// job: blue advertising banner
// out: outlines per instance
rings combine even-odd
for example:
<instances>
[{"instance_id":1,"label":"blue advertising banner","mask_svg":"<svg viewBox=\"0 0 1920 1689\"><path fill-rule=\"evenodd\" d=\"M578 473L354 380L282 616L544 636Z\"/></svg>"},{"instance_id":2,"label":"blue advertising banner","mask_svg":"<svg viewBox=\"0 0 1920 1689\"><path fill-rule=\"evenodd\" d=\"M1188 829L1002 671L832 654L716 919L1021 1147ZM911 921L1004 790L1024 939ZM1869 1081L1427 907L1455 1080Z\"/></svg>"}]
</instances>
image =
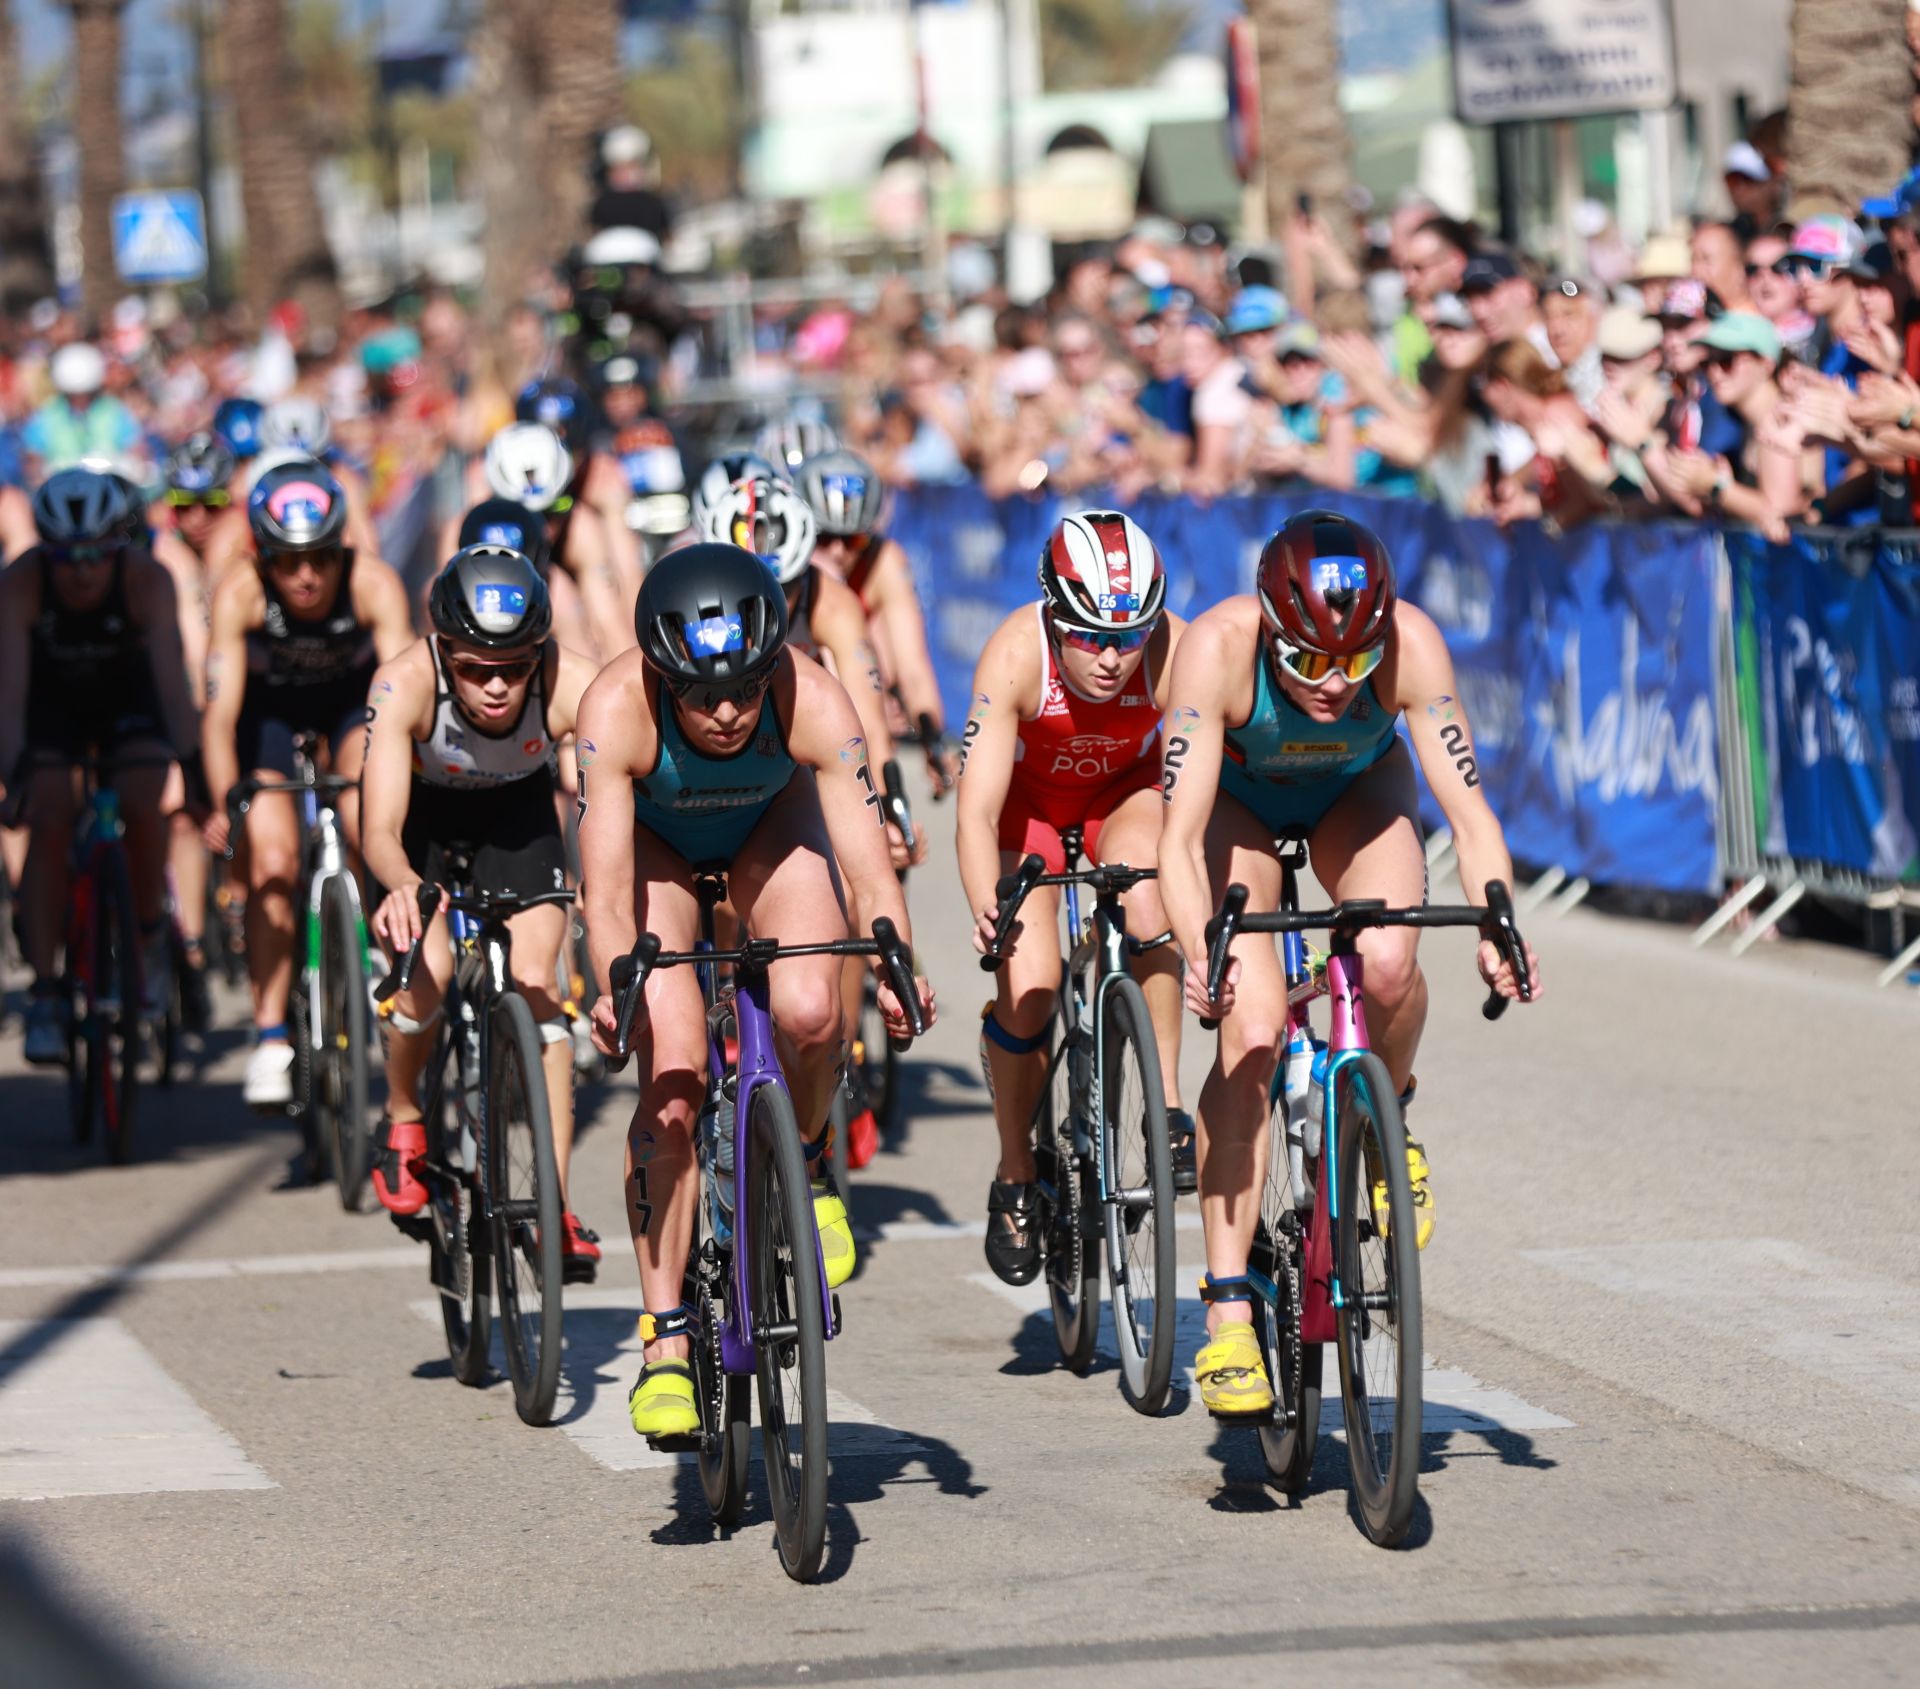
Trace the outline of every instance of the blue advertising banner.
<instances>
[{"instance_id":1,"label":"blue advertising banner","mask_svg":"<svg viewBox=\"0 0 1920 1689\"><path fill-rule=\"evenodd\" d=\"M1403 595L1435 617L1455 659L1461 700L1473 725L1483 783L1518 857L1604 882L1701 893L1718 889L1714 813L1718 792L1711 657L1714 533L1678 527L1597 528L1567 536L1454 519L1420 502L1340 496L1252 496L1211 502L1149 494L1128 509L1156 541L1169 570L1169 606L1188 617L1251 585L1259 548L1287 514L1313 503L1342 510L1373 525L1395 558ZM1035 598L1034 566L1060 504L1019 498L994 503L972 486L919 490L901 497L892 531L914 564L950 723L964 719L977 655L1005 615Z\"/></svg>"},{"instance_id":2,"label":"blue advertising banner","mask_svg":"<svg viewBox=\"0 0 1920 1689\"><path fill-rule=\"evenodd\" d=\"M1770 800L1764 850L1894 879L1920 879L1920 587L1914 540L1810 532L1776 547L1749 533L1727 536L1743 613L1749 617L1758 672L1757 703Z\"/></svg>"}]
</instances>

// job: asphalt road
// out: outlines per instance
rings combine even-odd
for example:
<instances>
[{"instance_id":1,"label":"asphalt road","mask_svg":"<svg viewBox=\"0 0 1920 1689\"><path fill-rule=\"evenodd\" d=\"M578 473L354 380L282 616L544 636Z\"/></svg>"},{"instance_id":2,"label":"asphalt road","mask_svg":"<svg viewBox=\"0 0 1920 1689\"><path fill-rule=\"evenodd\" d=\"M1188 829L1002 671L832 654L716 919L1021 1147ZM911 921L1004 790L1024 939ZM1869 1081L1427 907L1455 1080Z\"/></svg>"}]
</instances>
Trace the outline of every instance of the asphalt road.
<instances>
[{"instance_id":1,"label":"asphalt road","mask_svg":"<svg viewBox=\"0 0 1920 1689\"><path fill-rule=\"evenodd\" d=\"M856 1220L873 1229L828 1369L838 1399L828 1559L821 1584L800 1589L780 1574L757 1464L746 1522L726 1537L710 1528L691 1469L652 1455L624 1424L638 1280L617 1242L595 1290L570 1296L563 1423L536 1431L517 1421L505 1381L467 1390L450 1377L420 1248L287 1176L295 1136L243 1110L238 1037L219 1037L202 1083L146 1102L136 1165L109 1170L69 1140L59 1077L22 1070L15 1020L0 1042L0 1524L47 1587L181 1682L462 1686L656 1681L690 1686L949 1677L1142 1683L1243 1681L1250 1670L1372 1684L1911 1683L1920 1631L1920 1236L1912 1195L1914 992L1874 992L1867 958L1807 945L1692 952L1679 931L1580 912L1530 928L1549 975L1547 1000L1487 1027L1463 936L1428 940L1435 996L1414 1123L1432 1154L1439 1229L1425 1258L1429 1423L1416 1532L1403 1552L1371 1547L1348 1512L1344 1443L1323 1437L1311 1493L1295 1504L1266 1487L1252 1434L1222 1431L1181 1391L1159 1421L1127 1408L1108 1344L1089 1378L1057 1369L1046 1315L987 1276L978 1239L992 1151L974 1050L982 991L949 870L950 814L931 809L937 867L915 881L921 947L946 1017L914 1058L911 1127L857 1180ZM610 1241L623 1236L618 1146L634 1093L620 1083L588 1097L575 1203ZM1206 1053L1196 1028L1185 1055L1195 1086ZM0 1575L0 1654L14 1594Z\"/></svg>"}]
</instances>

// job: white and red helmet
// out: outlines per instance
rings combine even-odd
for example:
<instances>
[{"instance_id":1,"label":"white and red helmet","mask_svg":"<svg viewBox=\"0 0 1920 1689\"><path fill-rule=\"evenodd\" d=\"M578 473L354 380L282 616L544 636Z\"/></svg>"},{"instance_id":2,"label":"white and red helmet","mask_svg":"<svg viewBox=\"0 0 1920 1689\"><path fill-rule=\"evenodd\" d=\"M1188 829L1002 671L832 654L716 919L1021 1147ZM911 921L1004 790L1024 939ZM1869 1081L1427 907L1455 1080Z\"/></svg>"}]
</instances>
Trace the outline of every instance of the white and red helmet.
<instances>
[{"instance_id":1,"label":"white and red helmet","mask_svg":"<svg viewBox=\"0 0 1920 1689\"><path fill-rule=\"evenodd\" d=\"M1096 631L1129 629L1152 623L1163 610L1167 582L1156 546L1132 519L1114 510L1084 510L1063 517L1043 545L1038 568L1039 583L1050 612L1059 622Z\"/></svg>"}]
</instances>

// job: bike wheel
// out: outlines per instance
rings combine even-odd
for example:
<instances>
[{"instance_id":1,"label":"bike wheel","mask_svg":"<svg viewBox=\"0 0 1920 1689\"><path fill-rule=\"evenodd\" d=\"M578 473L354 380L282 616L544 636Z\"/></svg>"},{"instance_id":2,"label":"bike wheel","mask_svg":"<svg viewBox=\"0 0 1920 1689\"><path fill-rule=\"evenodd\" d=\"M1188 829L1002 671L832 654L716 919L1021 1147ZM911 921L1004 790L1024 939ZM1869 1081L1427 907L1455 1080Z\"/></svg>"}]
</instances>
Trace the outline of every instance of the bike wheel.
<instances>
[{"instance_id":1,"label":"bike wheel","mask_svg":"<svg viewBox=\"0 0 1920 1689\"><path fill-rule=\"evenodd\" d=\"M1421 1301L1415 1217L1407 1171L1404 1130L1396 1094L1380 1058L1367 1052L1344 1065L1337 1084L1339 1115L1335 1263L1343 1294L1337 1328L1341 1389L1353 1487L1363 1526L1371 1540L1383 1546L1398 1545L1411 1525L1421 1451L1422 1404ZM1388 1218L1384 1237L1376 1224L1371 1187L1380 1178L1386 1183Z\"/></svg>"},{"instance_id":2,"label":"bike wheel","mask_svg":"<svg viewBox=\"0 0 1920 1689\"><path fill-rule=\"evenodd\" d=\"M313 1087L317 1120L327 1161L344 1209L356 1213L367 1183L371 1150L368 1098L369 1034L364 949L359 911L349 882L336 875L323 888L321 903L322 938L319 977L321 1035Z\"/></svg>"},{"instance_id":3,"label":"bike wheel","mask_svg":"<svg viewBox=\"0 0 1920 1689\"><path fill-rule=\"evenodd\" d=\"M156 1082L163 1090L172 1088L176 1075L184 1026L183 991L184 948L178 929L169 918L166 948L168 975L161 998L162 1011L159 1025L154 1029L156 1069Z\"/></svg>"},{"instance_id":4,"label":"bike wheel","mask_svg":"<svg viewBox=\"0 0 1920 1689\"><path fill-rule=\"evenodd\" d=\"M695 1309L694 1366L703 1433L697 1461L702 1488L715 1522L726 1527L737 1523L743 1511L748 1484L750 1453L750 1388L747 1378L726 1373L721 1352L721 1328L726 1314L726 1294L731 1282L731 1255L715 1251L711 1260L701 1260L692 1301Z\"/></svg>"},{"instance_id":5,"label":"bike wheel","mask_svg":"<svg viewBox=\"0 0 1920 1689\"><path fill-rule=\"evenodd\" d=\"M488 1080L485 1096L489 1207L501 1331L518 1414L528 1424L550 1423L559 1378L562 1322L562 1214L539 1032L524 998L511 992L495 1001L490 1011Z\"/></svg>"},{"instance_id":6,"label":"bike wheel","mask_svg":"<svg viewBox=\"0 0 1920 1689\"><path fill-rule=\"evenodd\" d=\"M1148 1009L1140 986L1128 977L1109 980L1102 1001L1102 1150L1108 1189L1103 1211L1107 1279L1124 1394L1136 1411L1153 1416L1163 1409L1170 1389L1177 1308L1175 1198L1162 1075Z\"/></svg>"},{"instance_id":7,"label":"bike wheel","mask_svg":"<svg viewBox=\"0 0 1920 1689\"><path fill-rule=\"evenodd\" d=\"M98 1109L99 1062L95 1021L91 1008L90 993L74 982L69 989L68 1061L67 1065L69 1120L76 1144L83 1147L90 1142Z\"/></svg>"},{"instance_id":8,"label":"bike wheel","mask_svg":"<svg viewBox=\"0 0 1920 1689\"><path fill-rule=\"evenodd\" d=\"M836 1189L850 1214L852 1210L850 1168L850 1124L852 1112L847 1085L844 1081L836 1084L830 1105L829 1120L831 1131L830 1172Z\"/></svg>"},{"instance_id":9,"label":"bike wheel","mask_svg":"<svg viewBox=\"0 0 1920 1689\"><path fill-rule=\"evenodd\" d=\"M872 1110L879 1134L890 1138L900 1127L899 1055L888 1036L878 1002L877 982L870 972L864 976L861 1009L857 1032L860 1075L864 1085L867 1104Z\"/></svg>"},{"instance_id":10,"label":"bike wheel","mask_svg":"<svg viewBox=\"0 0 1920 1689\"><path fill-rule=\"evenodd\" d=\"M1090 1369L1098 1335L1101 1219L1092 1150L1075 1101L1072 1077L1077 1061L1071 1045L1059 1053L1036 1123L1036 1158L1051 1195L1045 1230L1045 1275L1053 1324L1061 1356L1071 1371L1083 1376Z\"/></svg>"},{"instance_id":11,"label":"bike wheel","mask_svg":"<svg viewBox=\"0 0 1920 1689\"><path fill-rule=\"evenodd\" d=\"M454 1377L463 1385L476 1386L487 1378L492 1328L491 1271L487 1221L478 1198L480 1183L473 1169L458 1161L461 1126L449 1098L463 1093L457 1039L443 1022L430 1075L434 1076L425 1111L430 1149L431 1277L439 1296L445 1336Z\"/></svg>"},{"instance_id":12,"label":"bike wheel","mask_svg":"<svg viewBox=\"0 0 1920 1689\"><path fill-rule=\"evenodd\" d=\"M113 867L96 878L98 896L95 931L96 983L111 981L118 996L118 1008L95 1012L96 1043L93 1050L99 1068L97 1095L107 1157L112 1164L123 1164L129 1159L138 1091L142 989L139 936L129 875L124 858L116 858Z\"/></svg>"},{"instance_id":13,"label":"bike wheel","mask_svg":"<svg viewBox=\"0 0 1920 1689\"><path fill-rule=\"evenodd\" d=\"M1315 1456L1321 1415L1323 1350L1320 1344L1304 1344L1300 1337L1301 1305L1305 1282L1301 1215L1313 1201L1309 1170L1318 1163L1302 1160L1304 1189L1295 1184L1288 1150L1283 1066L1276 1071L1272 1092L1266 1170L1249 1268L1274 1286L1274 1300L1259 1295L1254 1302L1256 1334L1276 1396L1272 1420L1257 1428L1264 1460L1279 1489L1288 1494L1300 1494L1308 1484Z\"/></svg>"},{"instance_id":14,"label":"bike wheel","mask_svg":"<svg viewBox=\"0 0 1920 1689\"><path fill-rule=\"evenodd\" d=\"M781 1562L789 1576L805 1583L817 1573L824 1547L828 1470L822 1274L811 1195L790 1097L777 1085L763 1084L753 1091L744 1223L750 1258L750 1294L764 1460Z\"/></svg>"}]
</instances>

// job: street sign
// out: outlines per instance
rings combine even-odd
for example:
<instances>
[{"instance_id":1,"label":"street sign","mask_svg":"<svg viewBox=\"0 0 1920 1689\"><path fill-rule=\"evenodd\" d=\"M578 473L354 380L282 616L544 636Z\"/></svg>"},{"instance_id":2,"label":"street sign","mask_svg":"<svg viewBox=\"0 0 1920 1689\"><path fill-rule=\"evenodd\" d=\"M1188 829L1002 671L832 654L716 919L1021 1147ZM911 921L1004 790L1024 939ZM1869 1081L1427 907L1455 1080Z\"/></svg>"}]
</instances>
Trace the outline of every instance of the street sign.
<instances>
[{"instance_id":1,"label":"street sign","mask_svg":"<svg viewBox=\"0 0 1920 1689\"><path fill-rule=\"evenodd\" d=\"M183 189L124 194L115 198L113 218L115 265L122 280L135 285L195 281L206 274L208 259L203 208L199 193Z\"/></svg>"},{"instance_id":2,"label":"street sign","mask_svg":"<svg viewBox=\"0 0 1920 1689\"><path fill-rule=\"evenodd\" d=\"M1478 124L1567 118L1670 106L1678 95L1671 0L1448 0L1456 113L1463 122Z\"/></svg>"}]
</instances>

